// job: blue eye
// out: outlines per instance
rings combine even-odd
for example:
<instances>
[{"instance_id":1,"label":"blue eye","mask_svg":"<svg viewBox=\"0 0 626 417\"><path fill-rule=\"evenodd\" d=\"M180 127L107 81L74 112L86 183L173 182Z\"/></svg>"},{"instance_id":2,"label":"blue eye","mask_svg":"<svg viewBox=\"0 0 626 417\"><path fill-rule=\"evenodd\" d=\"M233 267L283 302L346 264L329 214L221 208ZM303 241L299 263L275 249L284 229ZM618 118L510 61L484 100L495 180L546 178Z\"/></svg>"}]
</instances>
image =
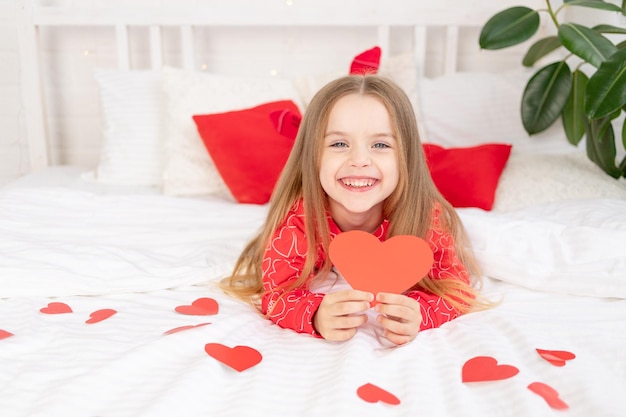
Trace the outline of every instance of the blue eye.
<instances>
[{"instance_id":1,"label":"blue eye","mask_svg":"<svg viewBox=\"0 0 626 417\"><path fill-rule=\"evenodd\" d=\"M340 148L341 147L347 147L347 144L345 142L337 141L339 142L335 142L330 145L332 147Z\"/></svg>"},{"instance_id":2,"label":"blue eye","mask_svg":"<svg viewBox=\"0 0 626 417\"><path fill-rule=\"evenodd\" d=\"M374 148L384 149L385 148L390 148L390 146L389 145L385 143L380 142L373 145Z\"/></svg>"}]
</instances>

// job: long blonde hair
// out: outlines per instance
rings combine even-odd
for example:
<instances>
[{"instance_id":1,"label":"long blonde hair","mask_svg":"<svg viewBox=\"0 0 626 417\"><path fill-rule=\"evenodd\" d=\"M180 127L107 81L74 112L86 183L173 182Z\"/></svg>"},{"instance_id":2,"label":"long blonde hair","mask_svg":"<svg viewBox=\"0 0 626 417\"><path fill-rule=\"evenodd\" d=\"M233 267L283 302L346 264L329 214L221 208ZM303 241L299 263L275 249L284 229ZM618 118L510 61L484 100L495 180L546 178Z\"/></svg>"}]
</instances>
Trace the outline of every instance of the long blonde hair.
<instances>
[{"instance_id":1,"label":"long blonde hair","mask_svg":"<svg viewBox=\"0 0 626 417\"><path fill-rule=\"evenodd\" d=\"M262 273L262 261L269 241L296 202L301 198L304 206L305 229L308 251L301 276L284 290L289 290L308 285L308 280L313 273L319 248L328 253L330 234L327 220L326 195L320 183L319 174L325 131L332 108L339 99L350 94L368 95L377 98L387 108L399 145L398 159L399 179L397 187L384 203L383 216L389 220L388 238L395 235L408 234L424 238L432 224L433 207L439 205L441 226L455 238L457 254L471 275L478 276L477 267L459 217L451 205L441 196L432 180L426 163L413 107L405 93L391 81L376 75L343 76L331 82L321 89L310 102L302 121L292 150L272 195L266 220L259 233L244 249L235 265L232 275L221 280L221 288L229 294L256 305L263 292ZM468 311L476 302L476 293L472 286L457 279L434 279L426 277L415 285L414 289L424 289L440 296L462 313ZM328 257L319 272L329 272L332 266Z\"/></svg>"}]
</instances>

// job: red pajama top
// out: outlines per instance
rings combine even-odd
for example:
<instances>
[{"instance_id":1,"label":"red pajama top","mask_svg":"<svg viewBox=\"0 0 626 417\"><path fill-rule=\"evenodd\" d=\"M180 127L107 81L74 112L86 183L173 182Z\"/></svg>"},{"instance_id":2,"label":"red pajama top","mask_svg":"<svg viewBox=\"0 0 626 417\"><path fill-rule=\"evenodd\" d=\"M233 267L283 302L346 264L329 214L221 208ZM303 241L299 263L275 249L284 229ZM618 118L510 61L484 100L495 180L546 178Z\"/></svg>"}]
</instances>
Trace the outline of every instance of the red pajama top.
<instances>
[{"instance_id":1,"label":"red pajama top","mask_svg":"<svg viewBox=\"0 0 626 417\"><path fill-rule=\"evenodd\" d=\"M271 239L265 251L262 268L263 285L262 310L273 322L282 327L320 337L313 327L313 317L325 294L312 292L303 287L288 291L283 289L297 279L302 271L308 249L305 232L303 203L299 200L290 211ZM432 279L453 278L469 283L469 274L457 256L455 249L455 243L450 233L440 227L440 211L435 210L432 225L425 237L434 253L434 262L429 274ZM444 323L456 318L459 314L455 309L440 297L429 292L420 290L410 290L404 294L418 301L421 307L422 320L420 330L438 327ZM384 221L373 234L383 242L386 238L389 225L388 219ZM341 231L329 215L328 217L331 240ZM321 267L327 255L320 249L317 257L316 268Z\"/></svg>"}]
</instances>

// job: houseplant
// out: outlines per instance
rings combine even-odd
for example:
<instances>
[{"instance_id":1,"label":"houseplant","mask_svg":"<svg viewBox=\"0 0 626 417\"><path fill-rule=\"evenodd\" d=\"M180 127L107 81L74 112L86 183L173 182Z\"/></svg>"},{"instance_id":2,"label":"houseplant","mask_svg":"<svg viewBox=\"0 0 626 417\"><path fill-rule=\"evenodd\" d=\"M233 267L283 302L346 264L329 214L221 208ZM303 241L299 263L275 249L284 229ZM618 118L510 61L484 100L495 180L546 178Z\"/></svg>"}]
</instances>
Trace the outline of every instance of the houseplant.
<instances>
[{"instance_id":1,"label":"houseplant","mask_svg":"<svg viewBox=\"0 0 626 417\"><path fill-rule=\"evenodd\" d=\"M626 148L626 122L616 136L613 120L621 118L626 111L626 41L613 42L610 38L614 38L618 41L626 37L626 28L607 24L600 24L590 27L575 23L564 23L559 20L561 12L567 7L584 7L602 10L601 15L608 13L620 13L626 16L626 0L621 0L621 6L601 0L562 0L559 7L553 7L554 0L546 0L547 9L533 9L522 6L511 7L492 16L482 28L479 43L482 49L494 50L516 45L528 40L536 34L540 25L540 13L545 13L555 26L556 34L545 37L533 43L527 51L521 64L530 68L555 51L566 52L558 56L557 60L538 69L530 78L523 92L521 106L521 115L524 128L531 135L544 131L560 117L569 143L576 145L586 136L586 151L589 158L609 175L615 178L626 177L626 157L617 162L617 145Z\"/></svg>"}]
</instances>

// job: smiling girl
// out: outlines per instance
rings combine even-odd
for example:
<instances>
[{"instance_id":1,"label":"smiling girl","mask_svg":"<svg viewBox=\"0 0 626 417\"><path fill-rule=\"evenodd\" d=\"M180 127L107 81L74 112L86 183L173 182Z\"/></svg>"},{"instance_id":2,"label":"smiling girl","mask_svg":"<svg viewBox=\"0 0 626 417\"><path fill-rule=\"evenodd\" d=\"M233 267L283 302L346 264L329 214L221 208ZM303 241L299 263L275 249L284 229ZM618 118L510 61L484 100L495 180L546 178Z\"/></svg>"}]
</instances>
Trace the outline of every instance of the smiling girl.
<instances>
[{"instance_id":1,"label":"smiling girl","mask_svg":"<svg viewBox=\"0 0 626 417\"><path fill-rule=\"evenodd\" d=\"M389 80L375 75L341 77L322 88L312 100L304 116L290 156L273 193L266 221L260 232L244 249L231 276L222 281L222 288L228 293L257 305L270 320L282 327L334 341L349 340L367 320L370 303L376 299L375 318L385 338L397 346L413 340L420 330L437 327L471 310L476 303L476 293L470 282L470 276L478 274L461 223L454 209L437 191L426 165L414 112L409 100L402 90ZM415 235L427 241L434 253L434 263L429 273L404 294L379 293L375 294L352 289L323 292L315 289L340 279L327 255L330 241L341 232L359 230L371 233L382 241L396 235Z\"/></svg>"}]
</instances>

